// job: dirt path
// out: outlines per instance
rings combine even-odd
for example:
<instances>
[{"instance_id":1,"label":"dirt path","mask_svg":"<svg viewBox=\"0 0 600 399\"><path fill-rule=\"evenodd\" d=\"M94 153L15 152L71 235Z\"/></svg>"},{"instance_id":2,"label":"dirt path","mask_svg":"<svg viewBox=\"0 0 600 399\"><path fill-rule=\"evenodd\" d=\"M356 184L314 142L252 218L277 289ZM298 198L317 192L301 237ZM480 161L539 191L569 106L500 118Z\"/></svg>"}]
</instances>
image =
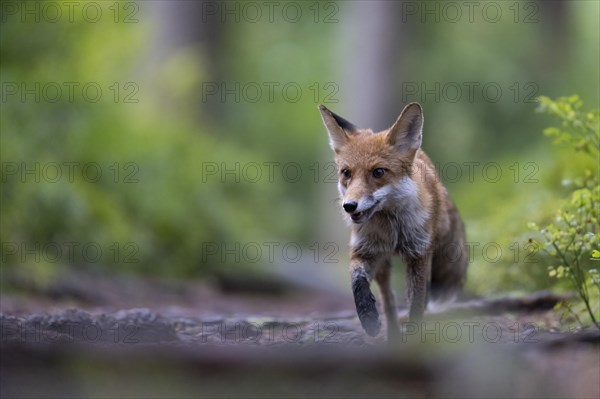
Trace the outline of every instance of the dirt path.
<instances>
[{"instance_id":1,"label":"dirt path","mask_svg":"<svg viewBox=\"0 0 600 399\"><path fill-rule=\"evenodd\" d=\"M600 396L600 336L597 331L559 332L556 312L547 309L553 298L544 294L512 302L504 300L478 307L470 303L439 312L431 312L425 324L406 324L401 339L394 344L386 344L383 334L372 339L363 332L347 298L328 297L325 293L297 293L267 298L247 294L224 295L196 287L193 294L177 296L178 300L162 302L161 294L150 295L158 302L146 302L143 295L129 300L134 304L148 304L148 308L116 310L117 303L79 303L76 309L66 310L65 298L53 301L2 295L0 381L2 397L99 397L143 397L168 398L191 397L270 397L277 398L316 397L477 397L569 397L596 398Z\"/></svg>"}]
</instances>

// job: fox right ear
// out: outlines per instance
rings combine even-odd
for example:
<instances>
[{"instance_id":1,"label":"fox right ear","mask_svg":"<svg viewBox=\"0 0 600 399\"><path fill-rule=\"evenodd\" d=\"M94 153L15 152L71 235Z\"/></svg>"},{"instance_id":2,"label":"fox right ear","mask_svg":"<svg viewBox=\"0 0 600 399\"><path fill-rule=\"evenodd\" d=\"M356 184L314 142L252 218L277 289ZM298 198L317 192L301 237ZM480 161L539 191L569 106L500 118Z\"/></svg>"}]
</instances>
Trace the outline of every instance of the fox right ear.
<instances>
[{"instance_id":1,"label":"fox right ear","mask_svg":"<svg viewBox=\"0 0 600 399\"><path fill-rule=\"evenodd\" d=\"M328 131L331 146L333 150L337 152L347 141L348 137L347 133L353 132L357 130L355 126L347 120L332 112L323 105L319 105L319 109L321 114L322 119Z\"/></svg>"},{"instance_id":2,"label":"fox right ear","mask_svg":"<svg viewBox=\"0 0 600 399\"><path fill-rule=\"evenodd\" d=\"M388 136L390 144L394 145L399 148L410 151L416 151L421 145L422 139L423 117L423 112L421 106L417 103L411 103L404 108L399 117L392 127L389 130Z\"/></svg>"}]
</instances>

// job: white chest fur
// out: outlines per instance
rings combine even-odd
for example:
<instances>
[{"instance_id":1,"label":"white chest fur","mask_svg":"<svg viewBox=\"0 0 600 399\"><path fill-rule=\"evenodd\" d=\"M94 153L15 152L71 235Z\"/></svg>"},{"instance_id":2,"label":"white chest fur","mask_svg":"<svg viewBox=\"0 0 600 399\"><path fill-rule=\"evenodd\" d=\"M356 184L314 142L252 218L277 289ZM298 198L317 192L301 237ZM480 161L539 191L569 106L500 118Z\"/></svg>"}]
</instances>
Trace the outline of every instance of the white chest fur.
<instances>
[{"instance_id":1,"label":"white chest fur","mask_svg":"<svg viewBox=\"0 0 600 399\"><path fill-rule=\"evenodd\" d=\"M416 184L409 178L404 178L398 183L386 186L377 191L381 201L381 209L375 213L369 220L362 224L355 226L352 233L350 244L354 252L367 256L373 256L398 253L403 256L413 258L420 256L426 251L430 243L430 234L426 231L425 226L429 214L421 208L418 197Z\"/></svg>"}]
</instances>

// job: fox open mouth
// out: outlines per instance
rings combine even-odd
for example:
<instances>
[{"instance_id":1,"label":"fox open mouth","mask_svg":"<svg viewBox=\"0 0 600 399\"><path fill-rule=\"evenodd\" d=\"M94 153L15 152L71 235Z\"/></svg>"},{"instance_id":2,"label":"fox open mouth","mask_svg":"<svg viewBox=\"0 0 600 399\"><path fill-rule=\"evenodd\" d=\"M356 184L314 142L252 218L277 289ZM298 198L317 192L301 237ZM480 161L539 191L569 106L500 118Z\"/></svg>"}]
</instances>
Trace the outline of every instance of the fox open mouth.
<instances>
[{"instance_id":1,"label":"fox open mouth","mask_svg":"<svg viewBox=\"0 0 600 399\"><path fill-rule=\"evenodd\" d=\"M350 215L352 222L358 224L362 223L368 219L372 214L376 208L379 203L379 201L378 201L371 207L362 211L358 212L356 212Z\"/></svg>"}]
</instances>

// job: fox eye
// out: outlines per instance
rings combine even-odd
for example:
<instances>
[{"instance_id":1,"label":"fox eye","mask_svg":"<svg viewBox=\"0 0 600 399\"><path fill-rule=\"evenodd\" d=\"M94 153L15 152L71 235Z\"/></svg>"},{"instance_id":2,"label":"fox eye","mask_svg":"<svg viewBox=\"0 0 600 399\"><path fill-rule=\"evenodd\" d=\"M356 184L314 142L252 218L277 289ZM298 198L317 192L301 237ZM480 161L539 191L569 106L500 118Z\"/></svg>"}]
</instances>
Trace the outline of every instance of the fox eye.
<instances>
[{"instance_id":1,"label":"fox eye","mask_svg":"<svg viewBox=\"0 0 600 399\"><path fill-rule=\"evenodd\" d=\"M374 178L382 178L385 173L385 169L381 168L377 168L373 170L372 174Z\"/></svg>"},{"instance_id":2,"label":"fox eye","mask_svg":"<svg viewBox=\"0 0 600 399\"><path fill-rule=\"evenodd\" d=\"M349 169L342 169L341 173L342 175L345 179L349 179L351 177L351 173Z\"/></svg>"}]
</instances>

